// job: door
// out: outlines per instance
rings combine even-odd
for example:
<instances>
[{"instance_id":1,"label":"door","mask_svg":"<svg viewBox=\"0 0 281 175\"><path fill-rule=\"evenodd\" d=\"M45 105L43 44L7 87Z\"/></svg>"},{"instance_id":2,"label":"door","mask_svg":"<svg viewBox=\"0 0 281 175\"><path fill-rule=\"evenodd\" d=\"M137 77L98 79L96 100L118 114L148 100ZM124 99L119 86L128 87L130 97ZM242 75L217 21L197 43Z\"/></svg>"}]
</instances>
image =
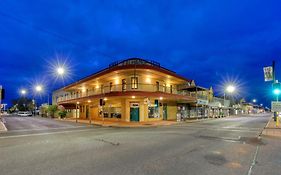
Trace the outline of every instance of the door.
<instances>
[{"instance_id":1,"label":"door","mask_svg":"<svg viewBox=\"0 0 281 175\"><path fill-rule=\"evenodd\" d=\"M139 119L139 104L137 103L131 103L130 108L130 121L137 121L138 123Z\"/></svg>"},{"instance_id":2,"label":"door","mask_svg":"<svg viewBox=\"0 0 281 175\"><path fill-rule=\"evenodd\" d=\"M163 120L167 120L167 104L163 104Z\"/></svg>"},{"instance_id":3,"label":"door","mask_svg":"<svg viewBox=\"0 0 281 175\"><path fill-rule=\"evenodd\" d=\"M90 106L86 105L86 119L90 118L89 117L89 107Z\"/></svg>"}]
</instances>

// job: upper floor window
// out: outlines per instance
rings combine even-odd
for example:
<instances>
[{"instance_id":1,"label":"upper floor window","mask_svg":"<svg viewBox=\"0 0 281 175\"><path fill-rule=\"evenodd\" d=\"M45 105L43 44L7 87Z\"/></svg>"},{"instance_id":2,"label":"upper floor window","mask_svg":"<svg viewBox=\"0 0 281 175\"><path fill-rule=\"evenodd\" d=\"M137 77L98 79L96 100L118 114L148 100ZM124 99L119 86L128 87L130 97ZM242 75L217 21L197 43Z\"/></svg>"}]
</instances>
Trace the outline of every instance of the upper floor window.
<instances>
[{"instance_id":1,"label":"upper floor window","mask_svg":"<svg viewBox=\"0 0 281 175\"><path fill-rule=\"evenodd\" d=\"M138 77L131 77L131 88L134 89L138 89Z\"/></svg>"},{"instance_id":2,"label":"upper floor window","mask_svg":"<svg viewBox=\"0 0 281 175\"><path fill-rule=\"evenodd\" d=\"M122 91L126 91L126 79L122 79Z\"/></svg>"},{"instance_id":3,"label":"upper floor window","mask_svg":"<svg viewBox=\"0 0 281 175\"><path fill-rule=\"evenodd\" d=\"M112 92L112 88L113 84L114 83L110 82L109 87L110 92Z\"/></svg>"},{"instance_id":4,"label":"upper floor window","mask_svg":"<svg viewBox=\"0 0 281 175\"><path fill-rule=\"evenodd\" d=\"M163 84L163 92L166 92L166 84Z\"/></svg>"},{"instance_id":5,"label":"upper floor window","mask_svg":"<svg viewBox=\"0 0 281 175\"><path fill-rule=\"evenodd\" d=\"M158 81L156 81L156 91L159 91L160 89L160 85Z\"/></svg>"},{"instance_id":6,"label":"upper floor window","mask_svg":"<svg viewBox=\"0 0 281 175\"><path fill-rule=\"evenodd\" d=\"M102 84L100 88L101 88L101 93L104 93L104 86Z\"/></svg>"},{"instance_id":7,"label":"upper floor window","mask_svg":"<svg viewBox=\"0 0 281 175\"><path fill-rule=\"evenodd\" d=\"M173 87L174 86L170 85L170 93L173 93Z\"/></svg>"}]
</instances>

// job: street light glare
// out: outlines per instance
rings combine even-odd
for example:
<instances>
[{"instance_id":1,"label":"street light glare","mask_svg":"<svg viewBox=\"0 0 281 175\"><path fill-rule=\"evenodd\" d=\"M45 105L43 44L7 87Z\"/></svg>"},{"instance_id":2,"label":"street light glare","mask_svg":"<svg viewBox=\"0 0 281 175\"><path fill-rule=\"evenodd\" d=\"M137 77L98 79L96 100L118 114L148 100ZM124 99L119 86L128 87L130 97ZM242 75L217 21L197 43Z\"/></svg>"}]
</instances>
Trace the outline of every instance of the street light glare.
<instances>
[{"instance_id":1,"label":"street light glare","mask_svg":"<svg viewBox=\"0 0 281 175\"><path fill-rule=\"evenodd\" d=\"M253 102L256 103L258 101L255 99L253 99Z\"/></svg>"},{"instance_id":2,"label":"street light glare","mask_svg":"<svg viewBox=\"0 0 281 175\"><path fill-rule=\"evenodd\" d=\"M26 94L26 90L21 90L21 94L24 95Z\"/></svg>"},{"instance_id":3,"label":"street light glare","mask_svg":"<svg viewBox=\"0 0 281 175\"><path fill-rule=\"evenodd\" d=\"M65 69L62 67L58 67L57 70L58 75L63 75L65 73Z\"/></svg>"},{"instance_id":4,"label":"street light glare","mask_svg":"<svg viewBox=\"0 0 281 175\"><path fill-rule=\"evenodd\" d=\"M228 87L227 85L226 91L229 93L233 93L235 91L235 87L233 85L229 85Z\"/></svg>"},{"instance_id":5,"label":"street light glare","mask_svg":"<svg viewBox=\"0 0 281 175\"><path fill-rule=\"evenodd\" d=\"M35 88L35 89L37 92L41 92L43 89L41 85L37 85Z\"/></svg>"}]
</instances>

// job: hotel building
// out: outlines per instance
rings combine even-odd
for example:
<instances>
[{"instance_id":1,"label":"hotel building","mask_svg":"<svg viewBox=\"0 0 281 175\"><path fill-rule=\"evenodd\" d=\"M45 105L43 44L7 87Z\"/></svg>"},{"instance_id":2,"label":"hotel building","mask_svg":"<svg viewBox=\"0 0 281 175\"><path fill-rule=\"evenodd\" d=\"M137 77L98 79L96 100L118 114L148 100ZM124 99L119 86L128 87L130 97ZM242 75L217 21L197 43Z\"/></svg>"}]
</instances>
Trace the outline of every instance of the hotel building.
<instances>
[{"instance_id":1,"label":"hotel building","mask_svg":"<svg viewBox=\"0 0 281 175\"><path fill-rule=\"evenodd\" d=\"M138 58L132 58L122 61L114 62L104 69L80 80L53 92L52 100L53 104L61 105L65 107L69 112L70 117L89 120L104 120L130 122L142 122L168 120L177 120L177 114L189 111L190 107L198 101L196 97L192 92L185 90L195 82L185 78L168 69L161 67L159 63Z\"/></svg>"}]
</instances>

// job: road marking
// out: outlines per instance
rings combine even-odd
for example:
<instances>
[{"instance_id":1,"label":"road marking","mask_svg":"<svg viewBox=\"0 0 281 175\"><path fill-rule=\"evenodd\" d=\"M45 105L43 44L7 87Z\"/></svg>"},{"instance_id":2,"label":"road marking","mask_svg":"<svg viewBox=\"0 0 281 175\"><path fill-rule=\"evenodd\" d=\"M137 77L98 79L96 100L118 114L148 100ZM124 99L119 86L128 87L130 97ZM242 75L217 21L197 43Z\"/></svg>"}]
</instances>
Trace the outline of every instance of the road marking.
<instances>
[{"instance_id":1,"label":"road marking","mask_svg":"<svg viewBox=\"0 0 281 175\"><path fill-rule=\"evenodd\" d=\"M15 132L19 132L34 131L42 131L46 130L44 131L53 130L68 129L83 128L87 128L87 126L73 126L73 127L71 126L69 127L54 128L50 128L40 129L42 128L38 129L27 129L15 130L17 129L13 130L9 130L9 133ZM45 126L40 126L43 127Z\"/></svg>"},{"instance_id":2,"label":"road marking","mask_svg":"<svg viewBox=\"0 0 281 175\"><path fill-rule=\"evenodd\" d=\"M79 130L63 131L54 132L40 133L28 134L20 135L4 136L0 137L0 139L15 138L25 137L36 136L50 135L55 134L71 133L74 132L80 132L92 130L94 128L91 128L87 129Z\"/></svg>"},{"instance_id":3,"label":"road marking","mask_svg":"<svg viewBox=\"0 0 281 175\"><path fill-rule=\"evenodd\" d=\"M261 130L256 130L242 129L238 130L240 129L230 129L222 128L208 127L198 126L200 127L196 126L190 126L188 127L176 127L174 128L181 129L188 129L190 130L195 129L199 129L212 130L223 131L238 132L250 132L255 133L260 131Z\"/></svg>"},{"instance_id":4,"label":"road marking","mask_svg":"<svg viewBox=\"0 0 281 175\"><path fill-rule=\"evenodd\" d=\"M254 157L251 165L248 172L248 175L251 175L252 174L252 170L254 166L255 166L257 161L256 161L259 148L259 146L257 146L256 149Z\"/></svg>"}]
</instances>

